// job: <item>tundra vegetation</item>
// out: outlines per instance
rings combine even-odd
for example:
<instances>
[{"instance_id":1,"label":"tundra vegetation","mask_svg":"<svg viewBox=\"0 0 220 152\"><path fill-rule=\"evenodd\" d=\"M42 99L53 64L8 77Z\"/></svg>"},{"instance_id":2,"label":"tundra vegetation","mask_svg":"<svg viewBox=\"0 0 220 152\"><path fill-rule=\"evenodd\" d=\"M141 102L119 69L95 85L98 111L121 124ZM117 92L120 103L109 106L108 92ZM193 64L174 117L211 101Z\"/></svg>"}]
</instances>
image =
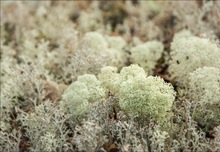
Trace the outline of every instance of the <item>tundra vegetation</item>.
<instances>
[{"instance_id":1,"label":"tundra vegetation","mask_svg":"<svg viewBox=\"0 0 220 152\"><path fill-rule=\"evenodd\" d=\"M0 121L0 151L5 152L126 152L214 152L220 151L220 12L220 1L215 0L175 1L146 1L140 0L122 1L57 1L1 1L1 77L0 84L1 88Z\"/></svg>"}]
</instances>

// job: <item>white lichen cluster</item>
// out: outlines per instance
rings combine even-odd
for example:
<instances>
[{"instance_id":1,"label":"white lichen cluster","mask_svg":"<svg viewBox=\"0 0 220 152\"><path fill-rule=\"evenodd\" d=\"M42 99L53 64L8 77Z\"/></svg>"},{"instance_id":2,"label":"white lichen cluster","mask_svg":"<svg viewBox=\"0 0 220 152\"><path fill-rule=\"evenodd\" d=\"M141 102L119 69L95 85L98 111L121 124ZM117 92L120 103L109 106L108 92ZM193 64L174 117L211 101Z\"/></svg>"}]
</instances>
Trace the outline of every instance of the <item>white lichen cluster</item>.
<instances>
[{"instance_id":1,"label":"white lichen cluster","mask_svg":"<svg viewBox=\"0 0 220 152\"><path fill-rule=\"evenodd\" d=\"M155 77L151 76L147 77L143 69L139 67L136 65L131 65L133 66L123 68L120 74L120 80L118 96L119 96L119 103L120 107L126 111L128 113L132 115L144 115L155 118L155 119L159 121L163 121L171 109L173 102L175 98L175 93L172 86L169 84L164 82L163 78Z\"/></svg>"},{"instance_id":2,"label":"white lichen cluster","mask_svg":"<svg viewBox=\"0 0 220 152\"><path fill-rule=\"evenodd\" d=\"M118 86L119 78L119 74L116 72L118 71L116 67L108 66L104 67L101 70L100 75L99 73L98 77L101 82L101 85L104 87L107 92L111 92L114 93L118 92Z\"/></svg>"},{"instance_id":3,"label":"white lichen cluster","mask_svg":"<svg viewBox=\"0 0 220 152\"><path fill-rule=\"evenodd\" d=\"M74 115L81 115L88 111L87 110L89 106L88 97L89 99L89 93L87 87L84 83L77 82L73 82L64 93L62 96L61 107L65 109L69 112L73 114Z\"/></svg>"},{"instance_id":4,"label":"white lichen cluster","mask_svg":"<svg viewBox=\"0 0 220 152\"><path fill-rule=\"evenodd\" d=\"M106 41L102 35L100 33L96 32L87 32L84 37L84 41L87 48L88 47L90 49L94 50L96 52L106 51L106 50L108 46L107 42Z\"/></svg>"},{"instance_id":5,"label":"white lichen cluster","mask_svg":"<svg viewBox=\"0 0 220 152\"><path fill-rule=\"evenodd\" d=\"M158 77L147 76L143 68L142 68L137 65L130 65L132 66L122 68L120 74L116 74L116 69L112 67L107 67L102 69L102 73L100 75L100 80L105 86L109 90L114 92L119 99L119 106L130 115L147 115L154 118L158 120L162 120L166 116L168 111L171 109L173 102L175 98L175 93L171 84L165 83L163 79ZM111 79L113 81L107 81Z\"/></svg>"},{"instance_id":6,"label":"white lichen cluster","mask_svg":"<svg viewBox=\"0 0 220 152\"><path fill-rule=\"evenodd\" d=\"M105 96L105 91L102 87L100 82L96 77L95 75L88 74L84 74L86 75L79 76L77 82L80 82L85 84L89 92L89 97L88 99L90 103L97 101Z\"/></svg>"},{"instance_id":7,"label":"white lichen cluster","mask_svg":"<svg viewBox=\"0 0 220 152\"><path fill-rule=\"evenodd\" d=\"M88 112L90 108L92 103L100 100L105 97L105 90L99 85L101 84L99 80L93 75L88 74L84 74L86 75L79 76L77 80L78 81L73 82L67 89L62 96L62 100L60 103L62 108L63 107L64 108L70 113L74 116L79 116L83 115L87 112Z\"/></svg>"},{"instance_id":8,"label":"white lichen cluster","mask_svg":"<svg viewBox=\"0 0 220 152\"><path fill-rule=\"evenodd\" d=\"M109 56L111 56L111 60L112 64L110 65L115 66L119 68L123 68L121 67L125 66L125 63L127 59L127 54L126 56L125 48L127 44L127 43L122 37L118 36L109 36L105 38L108 43L108 47L107 51Z\"/></svg>"},{"instance_id":9,"label":"white lichen cluster","mask_svg":"<svg viewBox=\"0 0 220 152\"><path fill-rule=\"evenodd\" d=\"M148 74L152 74L153 71L156 65L158 60L159 60L162 55L162 54L164 47L162 43L158 41L150 41L143 44L138 45L132 48L131 49L131 57L130 55L131 61L132 63L140 65Z\"/></svg>"},{"instance_id":10,"label":"white lichen cluster","mask_svg":"<svg viewBox=\"0 0 220 152\"><path fill-rule=\"evenodd\" d=\"M110 65L113 66L119 67L119 68L123 67L126 61L126 55L124 50L125 44L126 46L126 41L121 37L114 36L110 36L105 38L104 36L97 32L87 32L84 37L84 43L86 48L88 48L88 50L91 50L97 53L103 53L103 52L109 57L111 61Z\"/></svg>"},{"instance_id":11,"label":"white lichen cluster","mask_svg":"<svg viewBox=\"0 0 220 152\"><path fill-rule=\"evenodd\" d=\"M80 13L79 22L79 27L81 31L86 32L93 31L95 29L99 29L103 27L103 25L101 24L97 24L97 23L102 21L101 14L101 12L97 10L98 11L94 11L93 13L82 12Z\"/></svg>"},{"instance_id":12,"label":"white lichen cluster","mask_svg":"<svg viewBox=\"0 0 220 152\"><path fill-rule=\"evenodd\" d=\"M218 103L218 101L220 105L220 69L212 67L202 67L204 68L199 68L190 74L189 81L190 89L189 91L193 99L202 103Z\"/></svg>"},{"instance_id":13,"label":"white lichen cluster","mask_svg":"<svg viewBox=\"0 0 220 152\"><path fill-rule=\"evenodd\" d=\"M201 68L205 66L209 67L213 67L220 68L220 50L215 43L211 43L208 39L201 38L193 36L188 36L191 34L187 33L185 34L181 34L183 36L178 35L175 37L171 45L172 52L171 53L172 61L170 67L170 71L172 75L172 77L175 77L179 82L183 83L183 84L188 82L189 74L194 71L198 68Z\"/></svg>"},{"instance_id":14,"label":"white lichen cluster","mask_svg":"<svg viewBox=\"0 0 220 152\"><path fill-rule=\"evenodd\" d=\"M126 45L127 44L125 40L120 36L110 36L106 37L106 39L108 43L110 48L118 50L121 50L119 51L123 50L123 49Z\"/></svg>"},{"instance_id":15,"label":"white lichen cluster","mask_svg":"<svg viewBox=\"0 0 220 152\"><path fill-rule=\"evenodd\" d=\"M173 77L175 77L178 82L185 87L187 92L188 98L192 101L193 109L193 118L202 126L207 130L208 130L218 125L220 122L219 108L220 104L220 49L216 44L211 42L210 40L193 36L189 31L181 31L175 35L171 46L172 52L171 54L172 58L172 62L170 66L170 71Z\"/></svg>"},{"instance_id":16,"label":"white lichen cluster","mask_svg":"<svg viewBox=\"0 0 220 152\"><path fill-rule=\"evenodd\" d=\"M193 115L197 122L204 126L208 129L217 125L220 123L220 115L219 111L220 103L220 69L212 67L202 67L204 68L199 68L195 71L191 73L190 72L189 85L189 94L194 103L194 110Z\"/></svg>"},{"instance_id":17,"label":"white lichen cluster","mask_svg":"<svg viewBox=\"0 0 220 152\"><path fill-rule=\"evenodd\" d=\"M119 101L119 105L128 115L135 116L135 115L142 116L147 116L152 117L158 121L164 121L168 115L168 114L171 109L173 102L175 98L175 93L173 88L169 83L165 83L163 79L159 77L155 77L151 76L147 77L143 68L142 68L137 65L130 65L132 66L122 68L121 72L117 74L117 68L113 67L108 67L102 68L101 72L98 76L99 80L93 75L88 75L88 74L78 77L78 80L72 83L69 87L64 93L62 97L62 102L67 109L74 115L79 116L84 114L88 112L93 102L99 101L107 96L107 93L111 92L117 97Z\"/></svg>"},{"instance_id":18,"label":"white lichen cluster","mask_svg":"<svg viewBox=\"0 0 220 152\"><path fill-rule=\"evenodd\" d=\"M188 30L184 30L186 29L182 30L176 33L175 34L173 38L173 40L174 42L181 41L182 38L188 38L194 35Z\"/></svg>"}]
</instances>

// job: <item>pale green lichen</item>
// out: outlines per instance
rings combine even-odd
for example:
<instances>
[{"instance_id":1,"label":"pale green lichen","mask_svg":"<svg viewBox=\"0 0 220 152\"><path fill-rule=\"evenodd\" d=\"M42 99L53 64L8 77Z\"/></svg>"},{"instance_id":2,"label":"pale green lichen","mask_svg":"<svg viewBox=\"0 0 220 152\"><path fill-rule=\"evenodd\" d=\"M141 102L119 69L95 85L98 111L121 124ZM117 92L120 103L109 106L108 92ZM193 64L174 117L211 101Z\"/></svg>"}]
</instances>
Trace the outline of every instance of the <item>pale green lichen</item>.
<instances>
[{"instance_id":1,"label":"pale green lichen","mask_svg":"<svg viewBox=\"0 0 220 152\"><path fill-rule=\"evenodd\" d=\"M85 74L81 76L79 76L77 81L80 82L84 83L86 86L89 92L89 101L90 103L95 102L103 98L104 96L105 98L105 91L101 86L101 82L97 79L95 75L89 74Z\"/></svg>"},{"instance_id":2,"label":"pale green lichen","mask_svg":"<svg viewBox=\"0 0 220 152\"><path fill-rule=\"evenodd\" d=\"M110 92L114 93L118 92L119 75L117 72L117 68L115 67L109 66L105 66L107 67L103 67L101 70L101 72L98 76L99 80L101 81L101 85L105 88L106 92Z\"/></svg>"},{"instance_id":3,"label":"pale green lichen","mask_svg":"<svg viewBox=\"0 0 220 152\"><path fill-rule=\"evenodd\" d=\"M134 78L133 80L129 80L125 82L120 85L119 100L119 105L127 112L132 115L146 115L155 118L160 121L161 121L166 118L165 117L167 112L170 111L175 97L173 88L169 85L164 82L165 81L160 78L152 77L151 76L147 78L143 80L144 79Z\"/></svg>"},{"instance_id":4,"label":"pale green lichen","mask_svg":"<svg viewBox=\"0 0 220 152\"><path fill-rule=\"evenodd\" d=\"M190 32L191 31L184 29L186 30L182 30L176 33L173 38L173 41L177 41L180 40L181 42L181 38L188 38L194 35Z\"/></svg>"},{"instance_id":5,"label":"pale green lichen","mask_svg":"<svg viewBox=\"0 0 220 152\"><path fill-rule=\"evenodd\" d=\"M84 37L84 42L86 46L87 47L98 53L102 51L105 51L107 49L108 45L106 41L102 35L100 33L96 32L87 32Z\"/></svg>"},{"instance_id":6,"label":"pale green lichen","mask_svg":"<svg viewBox=\"0 0 220 152\"><path fill-rule=\"evenodd\" d=\"M67 88L62 96L62 100L61 100L60 104L63 109L69 113L73 114L74 116L78 116L83 114L88 111L89 107L89 92L87 87L86 84L85 84L81 82L77 82L77 81L73 83Z\"/></svg>"},{"instance_id":7,"label":"pale green lichen","mask_svg":"<svg viewBox=\"0 0 220 152\"><path fill-rule=\"evenodd\" d=\"M219 61L220 55L220 50L215 43L212 43L207 39L191 36L192 37L182 38L182 36L179 40L178 38L174 39L174 40L171 45L172 53L171 52L172 60L170 67L170 71L173 77L175 77L179 82L186 83L188 82L189 74L190 73L201 67L208 66L213 67L220 68L220 59Z\"/></svg>"},{"instance_id":8,"label":"pale green lichen","mask_svg":"<svg viewBox=\"0 0 220 152\"><path fill-rule=\"evenodd\" d=\"M66 109L67 109L67 111L75 116L79 116L83 115L87 112L88 112L92 104L93 103L100 100L105 97L105 90L99 85L101 84L99 80L93 75L88 74L84 74L86 75L79 76L77 81L73 82L65 91L62 97L61 106Z\"/></svg>"},{"instance_id":9,"label":"pale green lichen","mask_svg":"<svg viewBox=\"0 0 220 152\"><path fill-rule=\"evenodd\" d=\"M126 61L126 55L123 49L123 48L126 44L126 42L124 39L117 37L116 38L112 37L107 37L107 41L100 33L96 32L87 32L84 37L84 42L85 46L83 46L89 50L87 51L93 51L98 54L109 57L110 61L110 65L115 66L120 68L123 67Z\"/></svg>"},{"instance_id":10,"label":"pale green lichen","mask_svg":"<svg viewBox=\"0 0 220 152\"><path fill-rule=\"evenodd\" d=\"M122 68L121 73L117 73L117 68L113 67L106 67L102 68L101 73L99 76L99 79L106 90L114 93L117 98L118 96L119 105L127 114L132 116L136 115L143 116L143 115L147 116L152 117L158 121L162 122L168 119L165 117L169 115L168 114L171 109L173 102L175 98L175 92L173 88L170 84L164 82L162 78L150 76L148 78L143 68L133 64L127 67Z\"/></svg>"},{"instance_id":11,"label":"pale green lichen","mask_svg":"<svg viewBox=\"0 0 220 152\"><path fill-rule=\"evenodd\" d=\"M195 72L190 73L189 82L189 92L191 96L194 100L199 101L203 103L220 103L220 69L212 67L202 67L204 68L199 68L194 71Z\"/></svg>"},{"instance_id":12,"label":"pale green lichen","mask_svg":"<svg viewBox=\"0 0 220 152\"><path fill-rule=\"evenodd\" d=\"M126 54L124 49L127 43L126 42L122 37L118 36L108 36L107 35L106 40L108 43L108 47L110 47L106 50L106 54L107 52L108 56L111 56L111 60L112 64L110 65L120 68L124 66L127 59Z\"/></svg>"},{"instance_id":13,"label":"pale green lichen","mask_svg":"<svg viewBox=\"0 0 220 152\"><path fill-rule=\"evenodd\" d=\"M204 68L199 68L195 71L192 73L190 73L189 82L189 94L191 99L192 99L194 107L193 117L197 120L198 123L208 129L212 128L216 126L220 123L220 115L219 111L220 105L220 69L212 67L202 67Z\"/></svg>"},{"instance_id":14,"label":"pale green lichen","mask_svg":"<svg viewBox=\"0 0 220 152\"><path fill-rule=\"evenodd\" d=\"M111 59L111 65L119 68L123 67L125 65L126 59L125 53L121 50L119 50L112 48L108 48L107 50L106 48L106 53Z\"/></svg>"},{"instance_id":15,"label":"pale green lichen","mask_svg":"<svg viewBox=\"0 0 220 152\"><path fill-rule=\"evenodd\" d=\"M143 68L142 68L136 64L133 64L128 67L121 68L123 69L120 71L120 81L122 82L133 79L137 77L140 77L140 79L144 79L146 76L146 74Z\"/></svg>"},{"instance_id":16,"label":"pale green lichen","mask_svg":"<svg viewBox=\"0 0 220 152\"><path fill-rule=\"evenodd\" d=\"M151 76L147 77L143 69L139 67L136 65L131 65L133 66L123 68L120 74L119 92L118 94L120 107L125 110L128 114L133 115L146 115L154 118L158 121L162 121L161 122L165 120L168 113L171 109L173 102L175 98L175 92L173 88L170 84L164 82L163 78L155 77Z\"/></svg>"},{"instance_id":17,"label":"pale green lichen","mask_svg":"<svg viewBox=\"0 0 220 152\"><path fill-rule=\"evenodd\" d=\"M126 45L127 43L126 42L122 37L118 36L109 36L107 37L106 38L106 39L109 45L109 47L117 50L121 50L119 51L123 50L123 49Z\"/></svg>"},{"instance_id":18,"label":"pale green lichen","mask_svg":"<svg viewBox=\"0 0 220 152\"><path fill-rule=\"evenodd\" d=\"M149 42L142 44L141 44L137 46L132 48L131 51L131 57L130 55L131 61L132 63L140 65L148 74L152 74L153 70L154 69L156 65L158 60L159 60L162 55L162 54L164 47L162 43L158 41L149 41Z\"/></svg>"}]
</instances>

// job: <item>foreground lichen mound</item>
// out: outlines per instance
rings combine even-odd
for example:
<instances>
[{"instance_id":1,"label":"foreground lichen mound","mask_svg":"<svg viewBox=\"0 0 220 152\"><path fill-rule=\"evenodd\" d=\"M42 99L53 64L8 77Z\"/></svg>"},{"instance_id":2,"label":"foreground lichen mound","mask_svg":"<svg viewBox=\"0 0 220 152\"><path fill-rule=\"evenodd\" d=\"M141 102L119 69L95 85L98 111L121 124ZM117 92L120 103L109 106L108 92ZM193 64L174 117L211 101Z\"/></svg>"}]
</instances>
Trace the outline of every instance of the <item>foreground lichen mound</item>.
<instances>
[{"instance_id":1,"label":"foreground lichen mound","mask_svg":"<svg viewBox=\"0 0 220 152\"><path fill-rule=\"evenodd\" d=\"M142 68L137 65L132 65L124 68L120 72L116 74L117 68L113 67L103 67L99 76L100 81L93 75L85 74L87 75L79 76L77 81L73 82L67 90L63 93L61 105L67 109L73 114L77 116L83 115L84 113L89 111L89 109L92 105L91 104L102 99L107 96L105 93L110 92L114 93L116 97L118 97L119 102L119 106L129 115L136 116L148 116L162 122L166 119L171 109L173 102L175 98L175 92L171 84L166 83L163 79L159 77L155 77L151 76L147 77L143 68Z\"/></svg>"},{"instance_id":2,"label":"foreground lichen mound","mask_svg":"<svg viewBox=\"0 0 220 152\"><path fill-rule=\"evenodd\" d=\"M67 112L72 114L74 116L82 116L86 114L90 110L91 106L91 104L104 98L105 96L105 90L101 87L100 82L96 77L95 75L88 74L84 74L86 75L79 76L77 80L78 81L73 82L66 90L62 96L62 100L61 100L60 104L62 108L66 109Z\"/></svg>"},{"instance_id":3,"label":"foreground lichen mound","mask_svg":"<svg viewBox=\"0 0 220 152\"><path fill-rule=\"evenodd\" d=\"M142 68L137 65L130 65L132 66L125 67L119 72L121 73L116 73L117 69L113 67L109 67L103 68L101 73L99 76L101 82L107 90L113 93L118 97L119 101L119 106L129 115L136 116L134 115L141 116L148 116L153 118L159 121L163 121L167 118L168 114L171 109L173 102L175 98L175 92L171 84L166 83L163 79L159 77L147 76L143 68Z\"/></svg>"},{"instance_id":4,"label":"foreground lichen mound","mask_svg":"<svg viewBox=\"0 0 220 152\"><path fill-rule=\"evenodd\" d=\"M144 72L144 70L136 65L132 65L129 67L125 67L121 70L120 75L120 80L118 96L119 96L119 104L121 108L125 110L128 114L133 115L144 115L155 118L155 119L159 121L163 121L167 118L168 114L170 111L173 104L173 102L175 98L175 93L173 88L171 84L166 83L163 79L159 77L157 77L149 76L148 78Z\"/></svg>"}]
</instances>

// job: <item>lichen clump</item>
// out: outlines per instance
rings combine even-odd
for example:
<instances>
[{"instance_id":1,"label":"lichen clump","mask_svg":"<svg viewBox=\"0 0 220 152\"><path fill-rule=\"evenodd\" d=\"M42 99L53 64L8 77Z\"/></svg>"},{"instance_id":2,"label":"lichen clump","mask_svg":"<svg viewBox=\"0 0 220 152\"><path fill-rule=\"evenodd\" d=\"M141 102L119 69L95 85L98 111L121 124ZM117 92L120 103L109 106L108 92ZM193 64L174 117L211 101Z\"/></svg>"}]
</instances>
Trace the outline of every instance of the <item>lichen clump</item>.
<instances>
[{"instance_id":1,"label":"lichen clump","mask_svg":"<svg viewBox=\"0 0 220 152\"><path fill-rule=\"evenodd\" d=\"M93 75L88 74L78 77L77 81L72 83L68 89L64 92L63 97L63 103L65 103L71 113L75 115L82 115L86 112L88 112L89 108L93 102L98 101L106 97L108 92L115 94L119 101L119 105L128 115L135 116L135 115L142 116L149 116L154 118L158 121L164 121L173 104L175 97L175 92L171 84L165 83L163 79L159 77L147 76L143 68L142 68L137 65L130 65L132 66L122 68L121 72L117 74L117 68L113 67L107 67L103 68L98 76L99 80Z\"/></svg>"},{"instance_id":2,"label":"lichen clump","mask_svg":"<svg viewBox=\"0 0 220 152\"><path fill-rule=\"evenodd\" d=\"M102 69L102 73L100 75L101 81L109 91L113 90L113 93L118 97L119 101L119 105L123 110L127 112L128 115L149 116L154 118L159 121L163 121L167 115L167 114L171 109L173 102L175 98L175 92L173 88L170 84L164 82L162 78L150 76L148 78L147 76L143 68L142 68L137 65L130 65L132 66L122 68L122 69L118 75L116 72L118 70L113 67L107 67Z\"/></svg>"},{"instance_id":3,"label":"lichen clump","mask_svg":"<svg viewBox=\"0 0 220 152\"><path fill-rule=\"evenodd\" d=\"M94 52L103 56L107 56L109 58L110 62L109 64L112 66L115 66L120 68L124 66L126 61L126 54L124 50L123 51L124 46L125 48L126 42L123 38L114 36L109 37L109 36L105 38L103 35L97 32L87 32L84 37L84 47L88 49L88 51L94 51Z\"/></svg>"},{"instance_id":4,"label":"lichen clump","mask_svg":"<svg viewBox=\"0 0 220 152\"><path fill-rule=\"evenodd\" d=\"M138 45L135 47L131 48L131 59L132 63L140 65L148 74L152 74L152 72L155 67L157 62L160 58L162 55L162 54L164 47L162 43L158 41L150 41L143 44Z\"/></svg>"},{"instance_id":5,"label":"lichen clump","mask_svg":"<svg viewBox=\"0 0 220 152\"><path fill-rule=\"evenodd\" d=\"M84 37L84 42L87 48L88 47L90 49L94 50L96 52L106 51L108 45L106 41L102 35L100 33L96 32L87 32Z\"/></svg>"},{"instance_id":6,"label":"lichen clump","mask_svg":"<svg viewBox=\"0 0 220 152\"><path fill-rule=\"evenodd\" d=\"M62 100L60 103L61 107L65 108L67 112L72 114L74 116L81 116L88 112L91 107L92 103L93 103L100 100L105 97L105 90L100 86L100 82L94 75L88 74L84 74L86 75L79 76L77 80L77 81L74 82L67 88L62 96Z\"/></svg>"},{"instance_id":7,"label":"lichen clump","mask_svg":"<svg viewBox=\"0 0 220 152\"><path fill-rule=\"evenodd\" d=\"M193 116L198 122L201 125L207 129L205 130L212 128L220 123L220 115L219 111L220 105L220 69L212 67L202 67L204 68L199 68L195 71L192 73L190 73L189 82L190 86L189 87L189 94L192 100L194 105L194 109Z\"/></svg>"},{"instance_id":8,"label":"lichen clump","mask_svg":"<svg viewBox=\"0 0 220 152\"><path fill-rule=\"evenodd\" d=\"M103 67L101 70L100 75L99 73L98 77L101 82L101 85L105 88L107 92L111 92L114 93L118 92L118 86L119 78L118 69L115 67L109 66L105 66L107 67Z\"/></svg>"},{"instance_id":9,"label":"lichen clump","mask_svg":"<svg viewBox=\"0 0 220 152\"><path fill-rule=\"evenodd\" d=\"M120 107L126 111L128 113L132 115L144 115L155 118L159 121L163 121L163 119L166 119L167 114L171 109L173 102L175 98L175 93L172 86L169 84L164 82L163 78L155 77L151 76L147 77L143 69L139 67L136 65L131 65L133 66L123 68L120 74L120 78L119 93L119 103Z\"/></svg>"},{"instance_id":10,"label":"lichen clump","mask_svg":"<svg viewBox=\"0 0 220 152\"><path fill-rule=\"evenodd\" d=\"M188 34L185 38L185 36L181 37L181 35L178 39L178 37L175 38L171 45L172 52L171 53L172 58L172 62L170 66L170 72L172 73L172 77L176 77L176 79L180 82L184 83L188 82L189 74L197 69L206 66L220 68L220 59L219 61L220 55L220 48L218 48L216 44L211 42L207 39L197 37L193 36L188 36Z\"/></svg>"}]
</instances>

